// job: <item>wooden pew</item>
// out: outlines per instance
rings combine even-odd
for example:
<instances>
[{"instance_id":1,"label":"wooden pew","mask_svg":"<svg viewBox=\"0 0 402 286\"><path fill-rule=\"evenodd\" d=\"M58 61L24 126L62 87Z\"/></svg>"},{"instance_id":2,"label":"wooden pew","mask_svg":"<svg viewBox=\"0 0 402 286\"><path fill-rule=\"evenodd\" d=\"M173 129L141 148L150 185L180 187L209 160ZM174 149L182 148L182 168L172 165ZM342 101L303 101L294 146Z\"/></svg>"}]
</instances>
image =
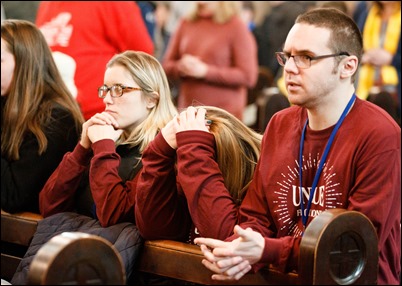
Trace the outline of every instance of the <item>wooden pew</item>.
<instances>
[{"instance_id":1,"label":"wooden pew","mask_svg":"<svg viewBox=\"0 0 402 286\"><path fill-rule=\"evenodd\" d=\"M378 253L376 232L371 222L362 213L340 209L333 209L324 212L310 223L303 237L300 248L300 264L298 273L281 273L271 267L267 267L254 274L249 273L238 281L231 281L228 285L265 285L269 284L298 285L348 284L365 285L372 285L377 283L378 262ZM212 273L201 264L203 256L198 246L167 240L157 240L155 241L146 241L138 266L139 271L155 274L199 284L216 284L221 285L226 283L211 280ZM45 285L49 276L55 276L54 272L50 271L52 262L62 253L66 256L73 256L82 251L83 238L80 233L69 233L71 241L67 243L70 247L67 252L62 250L54 251L54 257L47 255L47 261L39 252L32 263L29 276L39 277L43 280L31 280ZM2 278L7 280L11 280L3 272L12 270L3 267L3 242L16 242L26 246L32 237L34 232L26 232L26 236L22 239L17 237L24 233L13 229L21 225L32 223L32 218L23 219L21 214L13 215L2 212ZM124 269L117 259L107 267L115 269ZM106 243L103 252L107 252L107 248L114 248ZM66 249L66 245L57 243L61 249ZM35 260L40 262L41 266L37 268ZM10 230L6 235L3 228ZM90 243L95 243L96 238L88 237L95 240ZM99 277L104 282L106 278ZM120 276L116 279L125 279ZM53 241L52 248L56 246ZM86 254L91 256L91 251ZM76 246L71 248L72 243Z\"/></svg>"},{"instance_id":2,"label":"wooden pew","mask_svg":"<svg viewBox=\"0 0 402 286\"><path fill-rule=\"evenodd\" d=\"M222 285L226 284L233 285L268 285L266 284L294 285L298 284L298 275L294 273L283 274L271 268L264 268L256 274L248 274L239 281L231 281L227 283L219 282L210 279L213 273L204 267L201 262L203 256L198 246L175 241L163 240L146 241L142 256L141 257L138 269L143 272L155 274L204 285Z\"/></svg>"},{"instance_id":3,"label":"wooden pew","mask_svg":"<svg viewBox=\"0 0 402 286\"><path fill-rule=\"evenodd\" d=\"M38 225L38 221L42 219L42 216L38 214L27 212L18 213L14 214L10 214L1 210L1 278L10 281L14 274L32 239Z\"/></svg>"},{"instance_id":4,"label":"wooden pew","mask_svg":"<svg viewBox=\"0 0 402 286\"><path fill-rule=\"evenodd\" d=\"M226 283L232 285L298 285L334 285L341 284L370 285L377 284L378 260L378 244L375 228L366 216L358 212L341 209L332 209L324 212L312 221L305 231L300 247L300 254L299 273L281 273L271 267L264 268L255 274L247 274L240 280ZM146 241L138 270L201 284L225 284L211 280L212 273L201 264L203 256L198 246L177 242L176 241Z\"/></svg>"},{"instance_id":5,"label":"wooden pew","mask_svg":"<svg viewBox=\"0 0 402 286\"><path fill-rule=\"evenodd\" d=\"M99 236L78 232L64 232L52 238L40 248L31 263L28 275L28 285L95 285L122 285L126 284L125 268L120 255L110 242Z\"/></svg>"}]
</instances>

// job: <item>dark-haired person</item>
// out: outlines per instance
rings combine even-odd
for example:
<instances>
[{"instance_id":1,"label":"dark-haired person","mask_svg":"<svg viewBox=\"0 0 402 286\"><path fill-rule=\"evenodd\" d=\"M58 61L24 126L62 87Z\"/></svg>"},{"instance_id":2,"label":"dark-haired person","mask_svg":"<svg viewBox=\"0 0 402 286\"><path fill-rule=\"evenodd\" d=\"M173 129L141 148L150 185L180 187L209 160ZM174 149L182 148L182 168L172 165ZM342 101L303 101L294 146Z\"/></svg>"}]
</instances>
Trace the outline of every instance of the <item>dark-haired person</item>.
<instances>
[{"instance_id":1,"label":"dark-haired person","mask_svg":"<svg viewBox=\"0 0 402 286\"><path fill-rule=\"evenodd\" d=\"M1 209L11 213L25 211L39 213L39 206L38 195L46 181L58 165L67 151L73 150L78 141L83 121L83 117L77 103L64 83L55 63L51 52L40 30L31 22L24 20L2 20L1 27Z\"/></svg>"}]
</instances>

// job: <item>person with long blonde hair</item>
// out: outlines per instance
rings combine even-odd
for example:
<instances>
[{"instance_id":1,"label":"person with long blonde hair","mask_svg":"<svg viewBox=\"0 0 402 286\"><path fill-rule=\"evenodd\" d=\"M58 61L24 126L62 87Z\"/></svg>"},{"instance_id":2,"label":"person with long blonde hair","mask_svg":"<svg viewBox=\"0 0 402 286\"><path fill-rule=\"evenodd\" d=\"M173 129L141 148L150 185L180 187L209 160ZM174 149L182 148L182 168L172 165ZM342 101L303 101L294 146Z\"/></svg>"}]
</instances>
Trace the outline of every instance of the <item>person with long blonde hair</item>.
<instances>
[{"instance_id":1,"label":"person with long blonde hair","mask_svg":"<svg viewBox=\"0 0 402 286\"><path fill-rule=\"evenodd\" d=\"M137 182L139 171L142 167L141 161L142 153L163 127L176 115L177 111L172 101L168 81L161 65L154 57L144 52L136 51L126 51L114 56L107 65L103 82L98 89L98 95L103 101L105 105L104 112L96 114L83 124L81 139L73 151L66 154L58 167L49 179L40 194L40 213L45 217L58 213L71 211L97 218L102 226L108 226L123 222L134 222L134 208L136 197Z\"/></svg>"},{"instance_id":2,"label":"person with long blonde hair","mask_svg":"<svg viewBox=\"0 0 402 286\"><path fill-rule=\"evenodd\" d=\"M212 106L191 106L184 110L164 127L161 132L143 153L143 163L144 167L138 183L137 200L135 209L136 223L141 235L146 239L169 239L192 242L194 238L201 234L221 239L231 234L233 228L237 221L237 214L238 208L246 193L252 177L259 155L262 135L249 128L235 116L223 109Z\"/></svg>"},{"instance_id":3,"label":"person with long blonde hair","mask_svg":"<svg viewBox=\"0 0 402 286\"><path fill-rule=\"evenodd\" d=\"M46 181L62 159L65 152L72 150L78 141L84 119L77 103L64 83L55 63L51 52L40 30L29 21L8 19L1 22L1 171L1 209L11 213L24 211L39 212L38 195Z\"/></svg>"}]
</instances>

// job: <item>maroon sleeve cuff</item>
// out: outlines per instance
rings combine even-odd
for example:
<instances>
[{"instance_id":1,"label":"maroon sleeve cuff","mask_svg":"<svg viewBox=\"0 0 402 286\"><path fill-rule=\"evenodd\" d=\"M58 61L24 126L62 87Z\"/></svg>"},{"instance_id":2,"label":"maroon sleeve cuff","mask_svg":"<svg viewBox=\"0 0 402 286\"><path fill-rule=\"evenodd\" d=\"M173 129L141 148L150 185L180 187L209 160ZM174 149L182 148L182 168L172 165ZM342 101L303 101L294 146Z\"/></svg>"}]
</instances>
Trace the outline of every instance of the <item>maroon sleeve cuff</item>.
<instances>
[{"instance_id":1,"label":"maroon sleeve cuff","mask_svg":"<svg viewBox=\"0 0 402 286\"><path fill-rule=\"evenodd\" d=\"M86 166L88 165L92 156L92 154L91 149L87 149L83 147L80 143L78 143L72 153L72 156L76 162L77 161L80 165Z\"/></svg>"},{"instance_id":2,"label":"maroon sleeve cuff","mask_svg":"<svg viewBox=\"0 0 402 286\"><path fill-rule=\"evenodd\" d=\"M176 135L177 142L178 146L181 146L187 144L199 143L204 144L210 146L215 146L215 139L213 134L205 131L197 130L189 130L191 131L186 131L178 132Z\"/></svg>"},{"instance_id":3,"label":"maroon sleeve cuff","mask_svg":"<svg viewBox=\"0 0 402 286\"><path fill-rule=\"evenodd\" d=\"M112 139L102 139L92 144L92 148L94 155L100 152L106 152L111 153L116 152L116 148L115 143Z\"/></svg>"},{"instance_id":4,"label":"maroon sleeve cuff","mask_svg":"<svg viewBox=\"0 0 402 286\"><path fill-rule=\"evenodd\" d=\"M161 132L159 132L155 138L152 145L153 145L153 147L157 152L165 155L170 157L174 157L176 153L176 150L171 147L167 142L163 136Z\"/></svg>"}]
</instances>

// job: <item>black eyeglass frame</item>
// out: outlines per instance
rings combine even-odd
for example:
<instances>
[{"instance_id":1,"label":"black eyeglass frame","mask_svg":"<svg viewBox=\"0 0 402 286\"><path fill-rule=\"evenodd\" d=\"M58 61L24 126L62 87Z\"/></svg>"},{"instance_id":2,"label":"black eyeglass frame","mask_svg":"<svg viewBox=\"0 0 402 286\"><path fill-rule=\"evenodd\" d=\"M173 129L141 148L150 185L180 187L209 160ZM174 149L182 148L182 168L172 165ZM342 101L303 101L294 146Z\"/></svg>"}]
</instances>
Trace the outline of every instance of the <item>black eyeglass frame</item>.
<instances>
[{"instance_id":1,"label":"black eyeglass frame","mask_svg":"<svg viewBox=\"0 0 402 286\"><path fill-rule=\"evenodd\" d=\"M343 56L349 56L351 55L347 52L341 52L336 54L332 54L317 56L313 57L306 55L287 55L286 53L282 52L276 52L276 58L279 65L284 66L285 66L288 60L292 57L294 58L295 63L298 68L306 69L311 67L311 61L316 60L332 57ZM297 60L301 57L309 58L308 62L308 66L304 67L305 66L299 66L299 60Z\"/></svg>"},{"instance_id":2,"label":"black eyeglass frame","mask_svg":"<svg viewBox=\"0 0 402 286\"><path fill-rule=\"evenodd\" d=\"M116 84L109 87L106 85L102 85L102 86L98 88L98 97L103 99L103 97L104 99L109 91L112 98L117 98L122 96L126 90L137 90L141 91L143 90L142 88L134 87L130 87L120 84ZM116 88L117 87L119 87L121 91L120 94L117 93Z\"/></svg>"}]
</instances>

